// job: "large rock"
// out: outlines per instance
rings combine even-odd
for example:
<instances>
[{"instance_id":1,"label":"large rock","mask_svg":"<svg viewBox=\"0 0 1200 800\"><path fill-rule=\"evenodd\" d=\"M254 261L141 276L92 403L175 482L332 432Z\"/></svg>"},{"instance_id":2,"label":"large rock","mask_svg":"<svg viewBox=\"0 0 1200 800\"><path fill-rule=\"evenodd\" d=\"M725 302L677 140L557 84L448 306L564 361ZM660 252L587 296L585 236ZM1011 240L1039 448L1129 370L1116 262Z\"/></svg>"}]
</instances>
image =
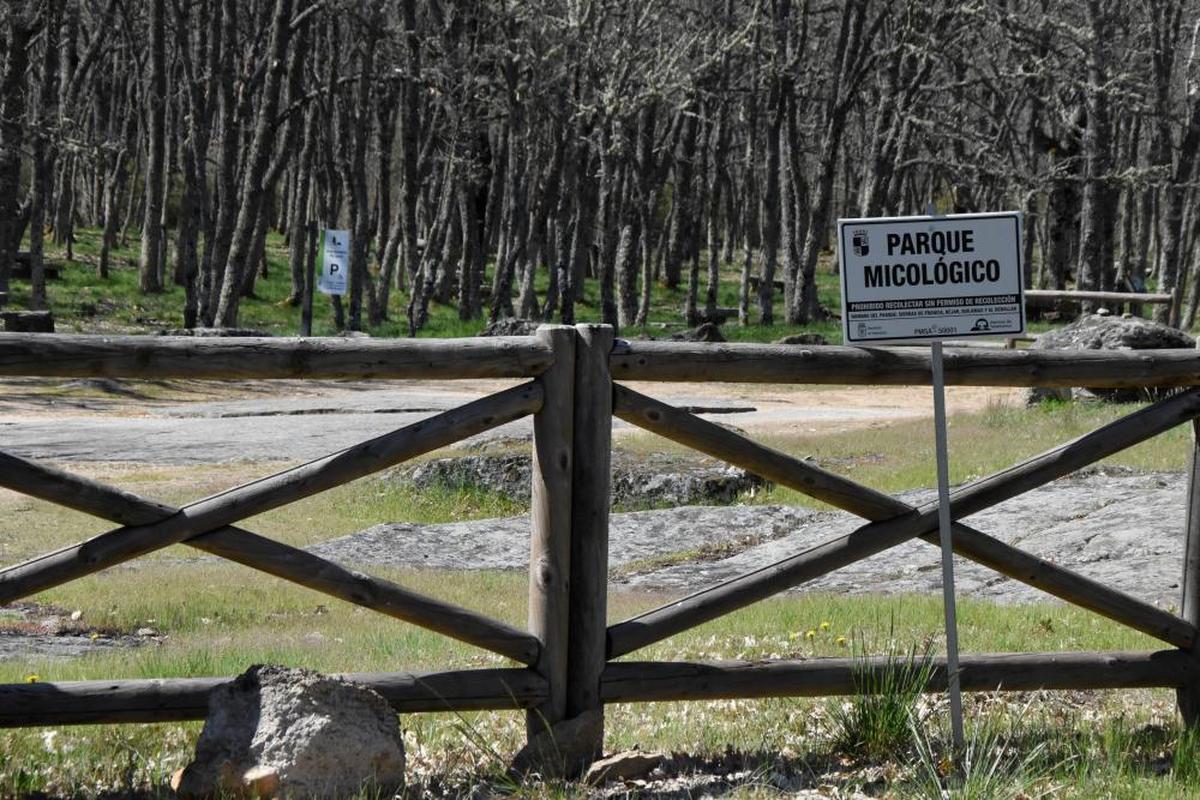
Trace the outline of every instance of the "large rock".
<instances>
[{"instance_id":1,"label":"large rock","mask_svg":"<svg viewBox=\"0 0 1200 800\"><path fill-rule=\"evenodd\" d=\"M791 345L805 345L809 346L818 345L827 345L828 341L821 333L809 332L785 336L775 341L774 344Z\"/></svg>"},{"instance_id":2,"label":"large rock","mask_svg":"<svg viewBox=\"0 0 1200 800\"><path fill-rule=\"evenodd\" d=\"M188 328L168 329L160 331L160 335L176 337L181 336L200 338L267 337L273 336L270 332L255 329L239 328Z\"/></svg>"},{"instance_id":3,"label":"large rock","mask_svg":"<svg viewBox=\"0 0 1200 800\"><path fill-rule=\"evenodd\" d=\"M673 341L703 342L712 343L722 343L727 341L718 324L711 322L704 322L695 328L671 334L669 339Z\"/></svg>"},{"instance_id":4,"label":"large rock","mask_svg":"<svg viewBox=\"0 0 1200 800\"><path fill-rule=\"evenodd\" d=\"M489 337L494 336L527 336L535 334L542 323L538 321L518 318L503 318L489 324L477 335Z\"/></svg>"},{"instance_id":5,"label":"large rock","mask_svg":"<svg viewBox=\"0 0 1200 800\"><path fill-rule=\"evenodd\" d=\"M603 740L604 716L600 710L588 710L574 717L554 724L550 729L537 734L514 756L509 771L513 779L520 780L533 772L550 779L572 778L580 775L597 756L596 745Z\"/></svg>"},{"instance_id":6,"label":"large rock","mask_svg":"<svg viewBox=\"0 0 1200 800\"><path fill-rule=\"evenodd\" d=\"M1062 328L1040 335L1034 345L1034 349L1135 350L1195 347L1195 340L1183 331L1149 320L1132 316L1119 317L1107 315L1089 314Z\"/></svg>"},{"instance_id":7,"label":"large rock","mask_svg":"<svg viewBox=\"0 0 1200 800\"><path fill-rule=\"evenodd\" d=\"M629 508L666 507L707 503L729 504L736 501L740 496L763 487L765 483L761 478L738 468L725 466L711 461L685 460L663 454L651 454L632 457L618 452L613 454L612 477L612 501L615 506ZM400 468L390 474L421 489L473 487L514 497L529 497L533 462L529 453L495 453L438 459Z\"/></svg>"},{"instance_id":8,"label":"large rock","mask_svg":"<svg viewBox=\"0 0 1200 800\"><path fill-rule=\"evenodd\" d=\"M1089 314L1062 328L1040 335L1032 349L1057 350L1138 350L1184 348L1194 348L1197 341L1183 331L1149 320L1129 315L1120 317L1098 314ZM1157 398L1159 390L1147 389L1132 390L1087 388L1070 390L1060 389L1035 388L1028 391L1027 399L1030 404L1047 399L1100 399L1111 402L1128 402Z\"/></svg>"},{"instance_id":9,"label":"large rock","mask_svg":"<svg viewBox=\"0 0 1200 800\"><path fill-rule=\"evenodd\" d=\"M195 759L172 781L181 797L196 798L254 794L292 798L349 797L364 790L388 797L404 785L405 754L396 714L384 698L367 688L305 670L256 665L227 685L215 690L210 696L209 713L197 743Z\"/></svg>"}]
</instances>

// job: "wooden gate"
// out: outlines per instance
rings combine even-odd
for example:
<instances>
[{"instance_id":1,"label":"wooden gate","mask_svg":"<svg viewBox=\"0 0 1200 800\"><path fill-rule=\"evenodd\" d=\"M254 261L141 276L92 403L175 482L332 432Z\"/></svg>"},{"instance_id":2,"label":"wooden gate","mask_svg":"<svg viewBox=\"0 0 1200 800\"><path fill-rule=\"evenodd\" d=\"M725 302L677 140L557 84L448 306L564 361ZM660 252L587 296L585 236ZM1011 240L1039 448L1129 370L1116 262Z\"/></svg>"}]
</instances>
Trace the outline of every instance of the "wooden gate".
<instances>
[{"instance_id":1,"label":"wooden gate","mask_svg":"<svg viewBox=\"0 0 1200 800\"><path fill-rule=\"evenodd\" d=\"M122 526L78 545L0 571L0 604L180 542L507 656L525 667L352 676L382 692L399 711L527 708L531 736L551 726L562 751L584 761L601 749L599 727L560 724L618 702L845 694L863 690L862 661L847 659L746 662L643 662L614 659L916 537L937 544L937 504L915 507L612 382L616 380L929 385L929 352L918 349L616 342L607 326L545 326L536 337L437 341L221 340L0 334L0 375L225 378L438 378L533 377L531 381L326 457L176 509L0 451L0 485L111 520ZM528 414L535 418L528 633L237 528L234 523ZM610 626L606 617L611 420L614 416L865 518L861 528L747 574ZM955 521L954 553L1163 641L1169 648L1151 652L962 655L960 680L963 690L1176 687L1184 719L1194 725L1200 712L1200 678L1194 657L1200 613L1200 484L1193 445L1180 615L1171 613ZM1200 384L1200 355L1195 351L1105 352L948 350L945 355L947 383L1004 386L1184 387ZM205 716L207 694L222 678L0 685L0 726L193 719ZM960 520L1168 430L1200 417L1200 389L1186 389L1092 432L953 492L952 518ZM936 662L928 690L946 687L945 662ZM868 672L890 669L886 659L866 663Z\"/></svg>"}]
</instances>

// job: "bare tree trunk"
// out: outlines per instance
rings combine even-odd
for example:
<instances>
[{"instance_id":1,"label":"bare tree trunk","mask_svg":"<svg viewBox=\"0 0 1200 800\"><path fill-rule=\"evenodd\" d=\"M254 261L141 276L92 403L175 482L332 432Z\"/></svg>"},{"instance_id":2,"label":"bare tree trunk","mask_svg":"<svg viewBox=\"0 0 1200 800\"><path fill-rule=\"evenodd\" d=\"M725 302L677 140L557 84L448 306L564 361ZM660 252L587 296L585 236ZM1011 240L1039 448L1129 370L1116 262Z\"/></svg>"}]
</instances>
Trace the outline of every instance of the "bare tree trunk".
<instances>
[{"instance_id":1,"label":"bare tree trunk","mask_svg":"<svg viewBox=\"0 0 1200 800\"><path fill-rule=\"evenodd\" d=\"M755 92L751 92L746 99L746 166L742 207L742 232L744 248L744 257L740 279L738 313L740 326L751 325L750 310L751 276L753 272L753 259L758 230L758 217L757 212L759 199L756 175L758 159L757 139L758 109Z\"/></svg>"},{"instance_id":2,"label":"bare tree trunk","mask_svg":"<svg viewBox=\"0 0 1200 800\"><path fill-rule=\"evenodd\" d=\"M776 88L775 109L766 134L766 161L762 224L762 241L764 259L758 292L760 324L767 326L773 325L774 282L780 239L780 137L787 105L786 101Z\"/></svg>"},{"instance_id":3,"label":"bare tree trunk","mask_svg":"<svg viewBox=\"0 0 1200 800\"><path fill-rule=\"evenodd\" d=\"M690 263L686 293L684 314L687 326L694 326L699 324L697 308L699 286L700 250L698 239L701 232L708 203L707 155L709 146L711 123L706 121L700 128L698 139L699 150L696 161L695 190L693 205L695 216L689 228L689 241L687 251L690 256Z\"/></svg>"},{"instance_id":4,"label":"bare tree trunk","mask_svg":"<svg viewBox=\"0 0 1200 800\"><path fill-rule=\"evenodd\" d=\"M268 65L255 125L242 182L241 201L230 249L226 262L216 320L221 327L236 327L243 279L262 202L263 180L270 165L279 99L287 64L285 58L291 33L290 24L292 0L275 0L267 60Z\"/></svg>"},{"instance_id":5,"label":"bare tree trunk","mask_svg":"<svg viewBox=\"0 0 1200 800\"><path fill-rule=\"evenodd\" d=\"M298 305L304 301L307 281L306 268L306 238L304 234L310 223L310 198L317 136L316 125L318 114L316 106L312 104L306 112L303 142L297 165L297 181L292 219L289 225L292 235L289 245L289 260L292 287L290 295L285 302L289 305Z\"/></svg>"},{"instance_id":6,"label":"bare tree trunk","mask_svg":"<svg viewBox=\"0 0 1200 800\"><path fill-rule=\"evenodd\" d=\"M402 84L399 120L401 153L401 201L402 269L397 271L397 278L401 283L398 288L403 288L402 281L407 276L415 291L416 271L419 263L418 248L417 208L421 185L418 163L420 144L421 106L419 78L421 67L421 40L416 23L416 0L400 0L401 20L404 27L405 56L405 74Z\"/></svg>"},{"instance_id":7,"label":"bare tree trunk","mask_svg":"<svg viewBox=\"0 0 1200 800\"><path fill-rule=\"evenodd\" d=\"M579 204L574 218L571 242L570 262L567 269L570 276L569 290L564 291L562 301L562 313L561 317L563 324L575 324L575 305L584 298L585 279L588 273L589 257L593 242L597 192L590 188L596 184L590 173L580 177L580 183L583 188L579 193ZM581 161L594 169L594 161L586 152L581 155Z\"/></svg>"},{"instance_id":8,"label":"bare tree trunk","mask_svg":"<svg viewBox=\"0 0 1200 800\"><path fill-rule=\"evenodd\" d=\"M671 221L666 258L664 279L668 288L677 288L681 280L683 260L691 255L687 247L692 235L691 230L696 224L697 211L694 207L694 174L698 133L697 102L693 99L679 112L685 115L680 138L675 152L673 194L672 199L675 212Z\"/></svg>"},{"instance_id":9,"label":"bare tree trunk","mask_svg":"<svg viewBox=\"0 0 1200 800\"><path fill-rule=\"evenodd\" d=\"M719 102L716 118L711 164L711 175L709 197L708 242L708 269L705 300L706 317L711 320L716 319L718 304L719 273L722 244L721 204L725 193L729 193L729 183L726 165L728 154L728 133L727 114L724 97Z\"/></svg>"},{"instance_id":10,"label":"bare tree trunk","mask_svg":"<svg viewBox=\"0 0 1200 800\"><path fill-rule=\"evenodd\" d=\"M141 234L141 248L139 262L139 288L144 293L155 293L163 291L159 270L162 259L163 237L161 218L163 212L166 138L165 125L166 101L165 28L165 0L149 0L149 70L144 101L147 113L146 134L147 155L146 166L146 201Z\"/></svg>"},{"instance_id":11,"label":"bare tree trunk","mask_svg":"<svg viewBox=\"0 0 1200 800\"><path fill-rule=\"evenodd\" d=\"M1108 11L1101 8L1101 0L1088 0L1086 7L1094 44L1088 49L1087 58L1088 83L1085 95L1086 121L1082 138L1084 173L1080 219L1080 239L1077 275L1079 289L1096 291L1102 289L1106 266L1112 259L1113 200L1109 180L1111 127L1106 89L1107 72L1103 52L1107 45ZM1099 304L1086 300L1083 304L1084 311L1094 311Z\"/></svg>"},{"instance_id":12,"label":"bare tree trunk","mask_svg":"<svg viewBox=\"0 0 1200 800\"><path fill-rule=\"evenodd\" d=\"M52 186L57 143L52 138L51 126L56 124L59 71L59 50L58 41L61 11L61 0L48 0L44 8L45 18L43 22L43 57L40 69L39 86L33 111L32 139L33 161L30 213L30 247L31 287L30 308L37 310L45 309L47 305L44 259L45 218Z\"/></svg>"},{"instance_id":13,"label":"bare tree trunk","mask_svg":"<svg viewBox=\"0 0 1200 800\"><path fill-rule=\"evenodd\" d=\"M242 122L241 110L246 106L235 99L235 54L237 7L235 0L222 0L219 57L212 62L217 76L214 82L219 97L220 123L216 128L218 136L216 149L219 154L219 170L216 181L217 206L210 229L206 232L200 291L201 318L205 325L213 325L216 319L221 290L225 277L225 268L238 208L237 175L240 145L238 141Z\"/></svg>"}]
</instances>

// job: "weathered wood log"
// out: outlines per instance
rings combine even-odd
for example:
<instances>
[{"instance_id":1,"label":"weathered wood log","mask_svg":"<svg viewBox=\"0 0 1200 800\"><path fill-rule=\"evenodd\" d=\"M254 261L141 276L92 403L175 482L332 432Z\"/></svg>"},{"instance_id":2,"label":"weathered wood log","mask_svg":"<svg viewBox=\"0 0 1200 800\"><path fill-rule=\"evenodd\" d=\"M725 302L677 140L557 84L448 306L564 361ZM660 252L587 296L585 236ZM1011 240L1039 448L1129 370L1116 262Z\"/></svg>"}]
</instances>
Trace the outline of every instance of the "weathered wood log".
<instances>
[{"instance_id":1,"label":"weathered wood log","mask_svg":"<svg viewBox=\"0 0 1200 800\"><path fill-rule=\"evenodd\" d=\"M542 404L542 389L535 383L527 383L466 404L331 455L227 491L184 507L169 518L158 522L115 529L79 544L34 559L0 571L0 605L181 541L351 481L419 455L536 412Z\"/></svg>"},{"instance_id":2,"label":"weathered wood log","mask_svg":"<svg viewBox=\"0 0 1200 800\"><path fill-rule=\"evenodd\" d=\"M614 658L882 551L911 538L936 532L938 503L901 511L893 499L811 466L800 471L790 458L619 386L616 390L615 411L623 419L721 458L877 521L792 557L614 625L609 630L609 658ZM1193 390L1160 402L1000 472L960 488L951 495L952 517L962 518L1041 485L1176 426L1200 413L1200 390ZM1189 647L1196 641L1196 626L1173 615L1025 553L958 523L954 528L955 550L1026 582L1178 646Z\"/></svg>"},{"instance_id":3,"label":"weathered wood log","mask_svg":"<svg viewBox=\"0 0 1200 800\"><path fill-rule=\"evenodd\" d=\"M1181 616L1194 625L1200 625L1200 421L1193 420L1192 440L1184 537L1184 548L1181 583ZM1192 728L1200 726L1200 680L1195 680L1180 687L1177 692L1177 704L1185 724Z\"/></svg>"},{"instance_id":4,"label":"weathered wood log","mask_svg":"<svg viewBox=\"0 0 1200 800\"><path fill-rule=\"evenodd\" d=\"M865 659L818 659L803 661L731 662L612 662L606 667L602 680L602 693L606 703L839 695L875 692L886 670L913 668L908 662L877 658ZM961 688L966 691L1029 691L1041 689L1093 689L1175 687L1196 679L1198 667L1188 655L1175 649L1154 652L1110 653L1075 652L1027 654L964 655L960 661ZM934 658L926 691L940 692L946 689L945 658Z\"/></svg>"},{"instance_id":5,"label":"weathered wood log","mask_svg":"<svg viewBox=\"0 0 1200 800\"><path fill-rule=\"evenodd\" d=\"M413 592L389 581L346 568L308 552L272 540L243 529L230 526L188 538L182 543L378 612L438 632L530 665L537 660L541 645L533 635L469 610ZM152 524L178 512L176 508L0 451L0 486L126 525Z\"/></svg>"},{"instance_id":6,"label":"weathered wood log","mask_svg":"<svg viewBox=\"0 0 1200 800\"><path fill-rule=\"evenodd\" d=\"M552 351L554 362L537 380L543 391L543 404L534 417L533 461L531 479L531 536L529 570L528 627L542 645L535 669L548 683L548 701L527 713L527 730L530 739L547 730L565 717L566 700L572 482L575 331L572 326L547 326L539 327L536 337Z\"/></svg>"},{"instance_id":7,"label":"weathered wood log","mask_svg":"<svg viewBox=\"0 0 1200 800\"><path fill-rule=\"evenodd\" d=\"M156 722L203 719L207 716L209 692L234 679L226 677L15 684L0 684L0 727L110 723ZM543 701L546 695L545 681L530 669L502 668L420 673L348 673L341 676L380 692L399 713L529 708Z\"/></svg>"},{"instance_id":8,"label":"weathered wood log","mask_svg":"<svg viewBox=\"0 0 1200 800\"><path fill-rule=\"evenodd\" d=\"M618 385L615 390L618 414L628 421L663 436L872 521L881 521L917 511L914 506L788 455L759 444L712 423ZM954 552L1048 593L1175 645L1196 640L1195 624L1092 579L1025 552L960 522L952 525ZM931 532L919 537L940 547L937 537Z\"/></svg>"},{"instance_id":9,"label":"weathered wood log","mask_svg":"<svg viewBox=\"0 0 1200 800\"><path fill-rule=\"evenodd\" d=\"M610 365L614 379L656 381L720 381L758 383L888 385L930 385L931 379L929 350L911 347L796 346L736 343L724 344L621 340L615 346ZM1193 349L1119 351L992 350L947 348L944 353L946 383L952 385L1130 388L1145 386L1187 386L1200 384L1200 352Z\"/></svg>"},{"instance_id":10,"label":"weathered wood log","mask_svg":"<svg viewBox=\"0 0 1200 800\"><path fill-rule=\"evenodd\" d=\"M427 339L254 338L208 339L157 336L33 335L0 332L0 376L237 379L321 378L325 379L476 378L532 377L543 372L552 361L548 348L533 337L496 337L437 340Z\"/></svg>"},{"instance_id":11,"label":"weathered wood log","mask_svg":"<svg viewBox=\"0 0 1200 800\"><path fill-rule=\"evenodd\" d=\"M1169 304L1173 296L1169 293L1137 293L1067 290L1025 290L1024 295L1027 303L1041 305L1057 302L1075 302L1094 301L1121 304L1126 303Z\"/></svg>"},{"instance_id":12,"label":"weathered wood log","mask_svg":"<svg viewBox=\"0 0 1200 800\"><path fill-rule=\"evenodd\" d=\"M603 709L600 694L600 677L606 661L607 596L611 465L612 385L608 370L608 359L613 340L613 328L601 325L578 325L575 378L574 449L580 456L574 461L572 506L570 606L567 706L568 718ZM589 745L595 757L602 753L603 727Z\"/></svg>"}]
</instances>

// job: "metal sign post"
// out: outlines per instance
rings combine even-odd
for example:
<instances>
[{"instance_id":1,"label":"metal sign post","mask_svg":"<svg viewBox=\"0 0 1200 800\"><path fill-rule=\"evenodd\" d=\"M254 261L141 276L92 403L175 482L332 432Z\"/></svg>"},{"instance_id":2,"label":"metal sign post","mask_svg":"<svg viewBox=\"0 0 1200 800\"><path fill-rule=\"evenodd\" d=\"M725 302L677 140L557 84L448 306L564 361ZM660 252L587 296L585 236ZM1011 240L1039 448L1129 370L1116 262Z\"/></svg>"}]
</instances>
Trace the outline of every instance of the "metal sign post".
<instances>
[{"instance_id":1,"label":"metal sign post","mask_svg":"<svg viewBox=\"0 0 1200 800\"><path fill-rule=\"evenodd\" d=\"M939 509L939 534L941 549L948 681L953 742L960 754L965 744L959 668L954 582L943 349L944 338L1024 333L1025 323L1020 241L1020 213L1005 213L838 220L838 252L841 274L843 335L845 344L930 341Z\"/></svg>"},{"instance_id":2,"label":"metal sign post","mask_svg":"<svg viewBox=\"0 0 1200 800\"><path fill-rule=\"evenodd\" d=\"M937 476L939 507L939 535L941 551L943 598L946 640L948 689L950 698L952 735L956 751L961 752L965 744L959 666L953 561L952 528L949 494L948 444L942 347L942 340L934 340L931 349L931 361L934 413Z\"/></svg>"}]
</instances>

